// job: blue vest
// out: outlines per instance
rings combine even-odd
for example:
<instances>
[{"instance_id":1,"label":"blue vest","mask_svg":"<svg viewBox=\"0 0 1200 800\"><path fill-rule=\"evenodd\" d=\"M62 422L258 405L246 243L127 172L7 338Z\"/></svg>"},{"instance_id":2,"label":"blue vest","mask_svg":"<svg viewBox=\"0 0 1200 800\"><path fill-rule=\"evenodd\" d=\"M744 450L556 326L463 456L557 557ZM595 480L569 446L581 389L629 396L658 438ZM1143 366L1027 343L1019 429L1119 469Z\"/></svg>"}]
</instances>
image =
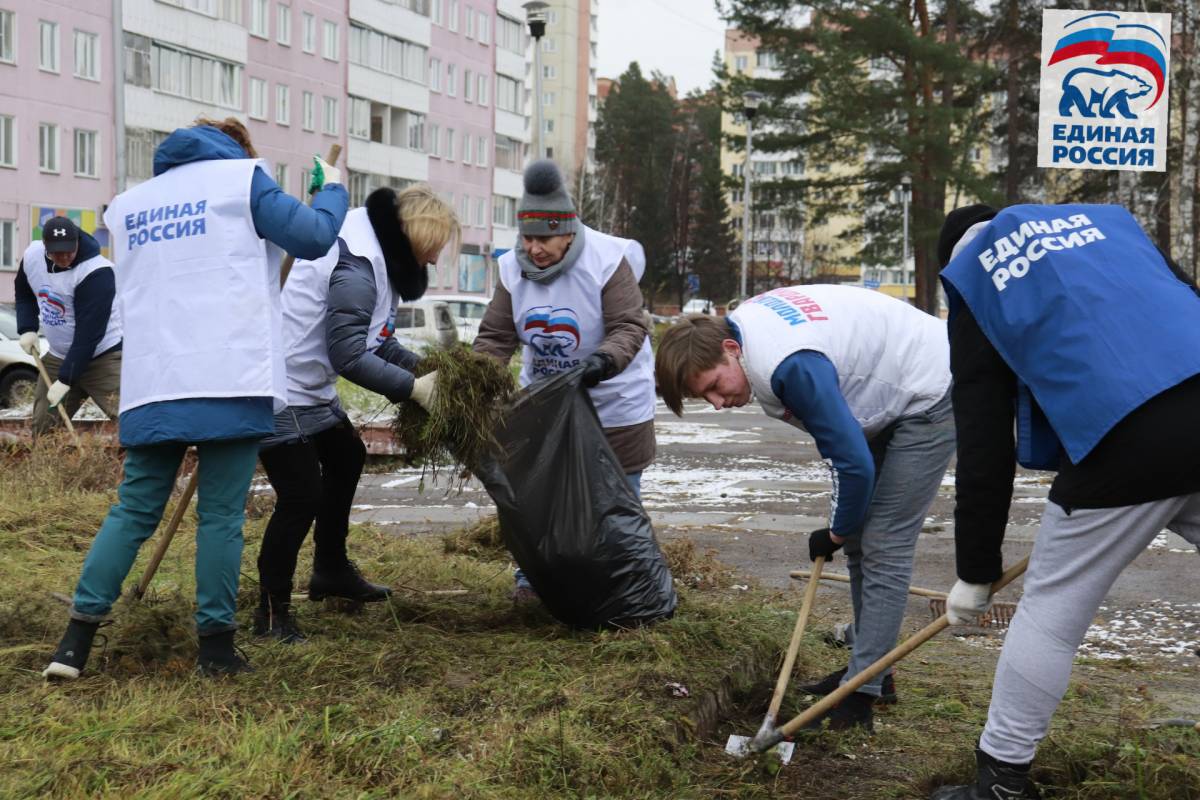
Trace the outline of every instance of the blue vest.
<instances>
[{"instance_id":1,"label":"blue vest","mask_svg":"<svg viewBox=\"0 0 1200 800\"><path fill-rule=\"evenodd\" d=\"M1080 462L1121 419L1156 395L1200 372L1200 297L1172 274L1164 259L1129 212L1113 205L1017 205L1003 210L941 273L952 319L965 302L983 332L1018 378L1017 416L1018 462L1033 469L1057 469L1060 445L1073 464Z\"/></svg>"}]
</instances>

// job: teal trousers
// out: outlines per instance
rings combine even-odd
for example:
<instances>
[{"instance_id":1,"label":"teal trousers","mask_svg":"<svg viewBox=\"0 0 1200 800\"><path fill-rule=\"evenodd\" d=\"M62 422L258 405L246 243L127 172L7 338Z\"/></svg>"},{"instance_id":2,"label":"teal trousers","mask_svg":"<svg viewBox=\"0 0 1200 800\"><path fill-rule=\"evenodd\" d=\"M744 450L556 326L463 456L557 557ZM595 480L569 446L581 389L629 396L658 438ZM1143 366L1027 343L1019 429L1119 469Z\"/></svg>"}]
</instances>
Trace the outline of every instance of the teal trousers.
<instances>
[{"instance_id":1,"label":"teal trousers","mask_svg":"<svg viewBox=\"0 0 1200 800\"><path fill-rule=\"evenodd\" d=\"M245 500L257 461L259 439L241 439L197 444L199 463L195 576L197 591L196 629L206 635L236 629L234 617L243 543L242 531ZM118 503L112 506L87 555L75 593L72 618L99 622L109 613L136 558L139 548L154 532L160 522L188 444L166 443L128 448L126 453L123 480L118 491Z\"/></svg>"}]
</instances>

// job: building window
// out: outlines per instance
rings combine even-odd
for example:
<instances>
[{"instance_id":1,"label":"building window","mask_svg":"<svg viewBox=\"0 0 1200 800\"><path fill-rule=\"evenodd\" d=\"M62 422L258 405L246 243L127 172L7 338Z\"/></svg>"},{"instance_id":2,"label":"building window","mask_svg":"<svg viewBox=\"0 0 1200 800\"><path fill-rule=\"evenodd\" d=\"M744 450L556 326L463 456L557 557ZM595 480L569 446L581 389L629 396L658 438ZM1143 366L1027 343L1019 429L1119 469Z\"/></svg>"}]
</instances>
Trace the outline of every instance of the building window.
<instances>
[{"instance_id":1,"label":"building window","mask_svg":"<svg viewBox=\"0 0 1200 800\"><path fill-rule=\"evenodd\" d=\"M55 173L59 172L58 133L58 125L42 122L39 126L39 169L44 172L51 172Z\"/></svg>"},{"instance_id":2,"label":"building window","mask_svg":"<svg viewBox=\"0 0 1200 800\"><path fill-rule=\"evenodd\" d=\"M135 181L144 181L153 177L153 156L158 145L168 136L167 132L135 128L128 128L126 132L126 170L128 178Z\"/></svg>"},{"instance_id":3,"label":"building window","mask_svg":"<svg viewBox=\"0 0 1200 800\"><path fill-rule=\"evenodd\" d=\"M269 37L269 0L250 0L250 6L251 10L249 30L250 34L264 39Z\"/></svg>"},{"instance_id":4,"label":"building window","mask_svg":"<svg viewBox=\"0 0 1200 800\"><path fill-rule=\"evenodd\" d=\"M337 98L323 97L323 130L325 134L332 135L337 135L339 131L338 114L338 103Z\"/></svg>"},{"instance_id":5,"label":"building window","mask_svg":"<svg viewBox=\"0 0 1200 800\"><path fill-rule=\"evenodd\" d=\"M287 85L278 84L276 96L276 123L283 126L290 126L290 89Z\"/></svg>"},{"instance_id":6,"label":"building window","mask_svg":"<svg viewBox=\"0 0 1200 800\"><path fill-rule=\"evenodd\" d=\"M432 23L441 26L443 23L443 0L432 0L430 14Z\"/></svg>"},{"instance_id":7,"label":"building window","mask_svg":"<svg viewBox=\"0 0 1200 800\"><path fill-rule=\"evenodd\" d=\"M299 196L303 198L309 196L309 188L311 183L312 173L311 169L307 168L301 169L300 178L300 185Z\"/></svg>"},{"instance_id":8,"label":"building window","mask_svg":"<svg viewBox=\"0 0 1200 800\"><path fill-rule=\"evenodd\" d=\"M277 6L277 22L276 39L279 44L285 46L290 46L291 42L291 7L288 5L281 4Z\"/></svg>"},{"instance_id":9,"label":"building window","mask_svg":"<svg viewBox=\"0 0 1200 800\"><path fill-rule=\"evenodd\" d=\"M151 62L152 86L157 91L240 110L241 106L241 66L164 46L154 42L151 47ZM129 42L127 38L126 57L127 69L131 64ZM132 63L136 73L138 52L134 51Z\"/></svg>"},{"instance_id":10,"label":"building window","mask_svg":"<svg viewBox=\"0 0 1200 800\"><path fill-rule=\"evenodd\" d=\"M543 106L551 106L555 104L556 96L554 92L544 92L543 97Z\"/></svg>"},{"instance_id":11,"label":"building window","mask_svg":"<svg viewBox=\"0 0 1200 800\"><path fill-rule=\"evenodd\" d=\"M470 197L464 193L459 199L458 215L460 223L464 226L470 225Z\"/></svg>"},{"instance_id":12,"label":"building window","mask_svg":"<svg viewBox=\"0 0 1200 800\"><path fill-rule=\"evenodd\" d=\"M461 154L463 163L469 165L473 160L473 138L465 132L461 139L462 145L462 150Z\"/></svg>"},{"instance_id":13,"label":"building window","mask_svg":"<svg viewBox=\"0 0 1200 800\"><path fill-rule=\"evenodd\" d=\"M495 139L495 149L494 164L496 168L521 172L524 159L524 143L509 137L498 135Z\"/></svg>"},{"instance_id":14,"label":"building window","mask_svg":"<svg viewBox=\"0 0 1200 800\"><path fill-rule=\"evenodd\" d=\"M450 31L457 32L459 28L459 11L458 0L447 0L447 26Z\"/></svg>"},{"instance_id":15,"label":"building window","mask_svg":"<svg viewBox=\"0 0 1200 800\"><path fill-rule=\"evenodd\" d=\"M329 60L338 61L338 23L326 20L324 24L323 51L323 57Z\"/></svg>"},{"instance_id":16,"label":"building window","mask_svg":"<svg viewBox=\"0 0 1200 800\"><path fill-rule=\"evenodd\" d=\"M242 21L242 0L219 0L218 14L219 18L237 25L241 25Z\"/></svg>"},{"instance_id":17,"label":"building window","mask_svg":"<svg viewBox=\"0 0 1200 800\"><path fill-rule=\"evenodd\" d=\"M546 133L554 133L554 119L546 119L544 122L544 129Z\"/></svg>"},{"instance_id":18,"label":"building window","mask_svg":"<svg viewBox=\"0 0 1200 800\"><path fill-rule=\"evenodd\" d=\"M464 72L463 95L465 102L473 102L474 98L474 76L472 71L466 68Z\"/></svg>"},{"instance_id":19,"label":"building window","mask_svg":"<svg viewBox=\"0 0 1200 800\"><path fill-rule=\"evenodd\" d=\"M556 65L543 65L543 77L546 79L555 79L557 75L556 69Z\"/></svg>"},{"instance_id":20,"label":"building window","mask_svg":"<svg viewBox=\"0 0 1200 800\"><path fill-rule=\"evenodd\" d=\"M59 40L57 23L41 20L39 24L40 34L39 67L43 71L59 72Z\"/></svg>"},{"instance_id":21,"label":"building window","mask_svg":"<svg viewBox=\"0 0 1200 800\"><path fill-rule=\"evenodd\" d=\"M312 131L315 129L315 110L314 97L311 92L305 91L302 94L302 126L305 131Z\"/></svg>"},{"instance_id":22,"label":"building window","mask_svg":"<svg viewBox=\"0 0 1200 800\"><path fill-rule=\"evenodd\" d=\"M441 92L441 63L440 59L432 58L429 63L429 84L431 91Z\"/></svg>"},{"instance_id":23,"label":"building window","mask_svg":"<svg viewBox=\"0 0 1200 800\"><path fill-rule=\"evenodd\" d=\"M488 164L488 157L489 141L487 136L480 136L478 140L476 155L476 162L479 167L486 167Z\"/></svg>"},{"instance_id":24,"label":"building window","mask_svg":"<svg viewBox=\"0 0 1200 800\"><path fill-rule=\"evenodd\" d=\"M408 148L420 152L425 152L425 147L424 135L425 129L425 116L414 112L406 112L408 131Z\"/></svg>"},{"instance_id":25,"label":"building window","mask_svg":"<svg viewBox=\"0 0 1200 800\"><path fill-rule=\"evenodd\" d=\"M275 180L277 184L286 191L288 180L288 165L285 163L279 163L275 165L274 172Z\"/></svg>"},{"instance_id":26,"label":"building window","mask_svg":"<svg viewBox=\"0 0 1200 800\"><path fill-rule=\"evenodd\" d=\"M355 97L349 97L347 132L350 137L365 139L369 139L371 131L371 109L369 101Z\"/></svg>"},{"instance_id":27,"label":"building window","mask_svg":"<svg viewBox=\"0 0 1200 800\"><path fill-rule=\"evenodd\" d=\"M439 124L430 123L428 128L429 150L430 157L441 157L441 151L440 128Z\"/></svg>"},{"instance_id":28,"label":"building window","mask_svg":"<svg viewBox=\"0 0 1200 800\"><path fill-rule=\"evenodd\" d=\"M524 55L526 47L526 37L522 23L504 16L498 16L496 26L496 45L500 48L519 55Z\"/></svg>"},{"instance_id":29,"label":"building window","mask_svg":"<svg viewBox=\"0 0 1200 800\"><path fill-rule=\"evenodd\" d=\"M492 218L493 225L511 228L516 228L516 208L517 202L515 198L497 195L493 195L492 204L493 213Z\"/></svg>"},{"instance_id":30,"label":"building window","mask_svg":"<svg viewBox=\"0 0 1200 800\"><path fill-rule=\"evenodd\" d=\"M445 151L444 151L446 159L450 160L454 158L455 149L455 130L451 128L446 128Z\"/></svg>"},{"instance_id":31,"label":"building window","mask_svg":"<svg viewBox=\"0 0 1200 800\"><path fill-rule=\"evenodd\" d=\"M305 11L302 16L303 26L302 48L305 53L315 53L316 47L316 20L314 15Z\"/></svg>"},{"instance_id":32,"label":"building window","mask_svg":"<svg viewBox=\"0 0 1200 800\"><path fill-rule=\"evenodd\" d=\"M446 75L446 92L447 96L453 97L457 96L457 74L456 65L452 64L447 64Z\"/></svg>"},{"instance_id":33,"label":"building window","mask_svg":"<svg viewBox=\"0 0 1200 800\"><path fill-rule=\"evenodd\" d=\"M468 6L464 8L465 16L465 37L469 39L475 38L475 16L473 10Z\"/></svg>"},{"instance_id":34,"label":"building window","mask_svg":"<svg viewBox=\"0 0 1200 800\"><path fill-rule=\"evenodd\" d=\"M16 244L15 240L16 230L15 220L0 220L0 268L9 269L16 269Z\"/></svg>"},{"instance_id":35,"label":"building window","mask_svg":"<svg viewBox=\"0 0 1200 800\"><path fill-rule=\"evenodd\" d=\"M349 33L349 62L401 77L424 85L428 82L426 74L428 50L423 46L407 40L387 35L372 29L352 24Z\"/></svg>"},{"instance_id":36,"label":"building window","mask_svg":"<svg viewBox=\"0 0 1200 800\"><path fill-rule=\"evenodd\" d=\"M265 120L267 116L267 103L266 94L267 84L265 80L254 78L249 78L249 103L248 114L251 118Z\"/></svg>"},{"instance_id":37,"label":"building window","mask_svg":"<svg viewBox=\"0 0 1200 800\"><path fill-rule=\"evenodd\" d=\"M475 216L474 223L476 227L485 227L486 223L486 218L487 202L485 198L477 198L475 204Z\"/></svg>"},{"instance_id":38,"label":"building window","mask_svg":"<svg viewBox=\"0 0 1200 800\"><path fill-rule=\"evenodd\" d=\"M485 14L479 11L478 15L477 32L477 37L480 44L486 45L490 43L489 26L489 17Z\"/></svg>"},{"instance_id":39,"label":"building window","mask_svg":"<svg viewBox=\"0 0 1200 800\"><path fill-rule=\"evenodd\" d=\"M15 117L8 115L0 115L0 167L15 167L17 163L16 130L16 122Z\"/></svg>"},{"instance_id":40,"label":"building window","mask_svg":"<svg viewBox=\"0 0 1200 800\"><path fill-rule=\"evenodd\" d=\"M477 95L476 99L479 105L486 106L489 101L489 76L480 73L477 77Z\"/></svg>"},{"instance_id":41,"label":"building window","mask_svg":"<svg viewBox=\"0 0 1200 800\"><path fill-rule=\"evenodd\" d=\"M15 45L15 12L0 9L0 61L14 63L16 58Z\"/></svg>"},{"instance_id":42,"label":"building window","mask_svg":"<svg viewBox=\"0 0 1200 800\"><path fill-rule=\"evenodd\" d=\"M95 178L99 176L97 161L97 132L85 130L75 129L75 155L74 172L75 176Z\"/></svg>"},{"instance_id":43,"label":"building window","mask_svg":"<svg viewBox=\"0 0 1200 800\"><path fill-rule=\"evenodd\" d=\"M497 108L514 113L522 113L522 87L520 82L503 75L496 75L496 95L495 104Z\"/></svg>"},{"instance_id":44,"label":"building window","mask_svg":"<svg viewBox=\"0 0 1200 800\"><path fill-rule=\"evenodd\" d=\"M557 53L557 45L555 37L543 37L542 42L542 49L544 53Z\"/></svg>"},{"instance_id":45,"label":"building window","mask_svg":"<svg viewBox=\"0 0 1200 800\"><path fill-rule=\"evenodd\" d=\"M92 80L99 80L99 36L93 33L74 30L74 73L76 77Z\"/></svg>"},{"instance_id":46,"label":"building window","mask_svg":"<svg viewBox=\"0 0 1200 800\"><path fill-rule=\"evenodd\" d=\"M748 56L735 56L735 71L740 72L744 72L748 66Z\"/></svg>"}]
</instances>

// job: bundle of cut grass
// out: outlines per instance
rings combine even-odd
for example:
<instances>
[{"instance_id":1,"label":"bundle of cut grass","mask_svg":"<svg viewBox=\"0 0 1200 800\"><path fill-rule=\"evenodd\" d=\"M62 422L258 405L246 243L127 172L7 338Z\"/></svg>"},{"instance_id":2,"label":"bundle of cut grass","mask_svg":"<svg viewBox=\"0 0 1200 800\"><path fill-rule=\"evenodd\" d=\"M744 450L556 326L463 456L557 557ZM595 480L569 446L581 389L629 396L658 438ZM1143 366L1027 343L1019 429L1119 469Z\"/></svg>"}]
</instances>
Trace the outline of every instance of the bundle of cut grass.
<instances>
[{"instance_id":1,"label":"bundle of cut grass","mask_svg":"<svg viewBox=\"0 0 1200 800\"><path fill-rule=\"evenodd\" d=\"M492 515L479 519L476 523L446 535L443 540L445 552L467 555L483 560L510 559L503 541L498 516Z\"/></svg>"},{"instance_id":2,"label":"bundle of cut grass","mask_svg":"<svg viewBox=\"0 0 1200 800\"><path fill-rule=\"evenodd\" d=\"M503 406L515 391L515 384L508 369L491 358L471 351L464 344L454 348L428 350L414 372L421 376L437 370L437 389L432 413L428 413L414 402L401 403L393 424L393 436L402 447L407 461L429 469L435 474L439 466L460 464L471 467L495 445L494 432Z\"/></svg>"}]
</instances>

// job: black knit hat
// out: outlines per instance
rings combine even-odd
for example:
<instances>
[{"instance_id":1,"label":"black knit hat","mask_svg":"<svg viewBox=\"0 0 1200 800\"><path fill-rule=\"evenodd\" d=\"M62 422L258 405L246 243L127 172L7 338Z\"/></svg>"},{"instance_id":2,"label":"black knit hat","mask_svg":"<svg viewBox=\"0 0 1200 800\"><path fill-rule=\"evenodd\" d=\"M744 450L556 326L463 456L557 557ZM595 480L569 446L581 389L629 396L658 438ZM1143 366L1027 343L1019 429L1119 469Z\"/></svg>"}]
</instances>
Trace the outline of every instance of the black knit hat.
<instances>
[{"instance_id":1,"label":"black knit hat","mask_svg":"<svg viewBox=\"0 0 1200 800\"><path fill-rule=\"evenodd\" d=\"M968 229L977 223L993 219L999 212L994 208L984 204L976 204L958 208L948 214L942 227L937 244L937 255L940 269L944 269L949 262L954 247Z\"/></svg>"}]
</instances>

